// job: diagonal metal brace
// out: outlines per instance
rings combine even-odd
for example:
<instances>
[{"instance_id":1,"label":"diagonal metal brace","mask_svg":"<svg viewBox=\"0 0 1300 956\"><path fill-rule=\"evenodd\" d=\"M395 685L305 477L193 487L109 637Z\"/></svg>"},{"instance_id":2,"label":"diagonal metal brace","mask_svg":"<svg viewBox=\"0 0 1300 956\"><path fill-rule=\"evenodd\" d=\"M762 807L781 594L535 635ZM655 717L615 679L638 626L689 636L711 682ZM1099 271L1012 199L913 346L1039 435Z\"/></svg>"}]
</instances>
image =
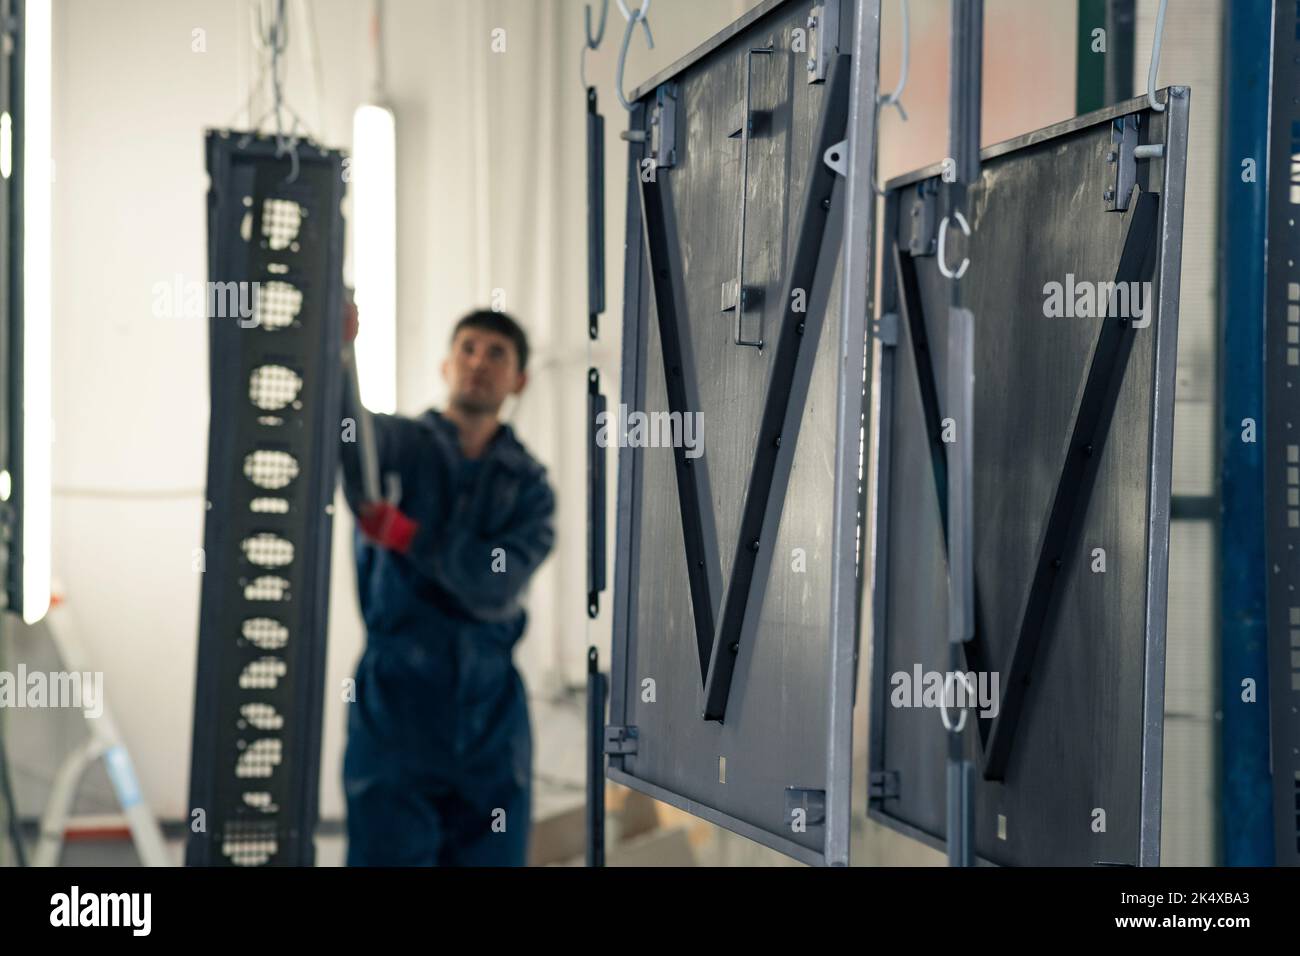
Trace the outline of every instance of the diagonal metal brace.
<instances>
[{"instance_id":1,"label":"diagonal metal brace","mask_svg":"<svg viewBox=\"0 0 1300 956\"><path fill-rule=\"evenodd\" d=\"M642 218L663 359L665 387L670 412L686 422L686 416L698 413L701 407L695 372L673 201L670 175L661 170L651 181L641 183ZM707 453L691 459L683 446L673 448L683 535L702 683L705 679L714 636L718 602L721 591L721 573L707 463Z\"/></svg>"},{"instance_id":2,"label":"diagonal metal brace","mask_svg":"<svg viewBox=\"0 0 1300 956\"><path fill-rule=\"evenodd\" d=\"M1108 315L1103 321L1081 391L1076 398L1065 458L1040 541L1038 556L1015 645L1003 676L1003 695L991 729L985 754L984 777L991 780L1004 780L1017 725L1022 712L1036 654L1049 631L1063 591L1063 582L1074 555L1137 330L1127 317ZM1158 220L1159 195L1135 187L1129 223L1116 274L1115 285L1144 280L1154 267L1155 233Z\"/></svg>"},{"instance_id":3,"label":"diagonal metal brace","mask_svg":"<svg viewBox=\"0 0 1300 956\"><path fill-rule=\"evenodd\" d=\"M818 130L813 147L793 257L781 299L782 316L741 520L739 538L710 656L706 679L704 719L721 721L724 717L737 655L755 632L770 568L813 364L833 280L843 230L845 181L822 160L828 149L843 140L847 119L850 68L847 57L837 56L833 62ZM796 311L803 299L805 311Z\"/></svg>"}]
</instances>

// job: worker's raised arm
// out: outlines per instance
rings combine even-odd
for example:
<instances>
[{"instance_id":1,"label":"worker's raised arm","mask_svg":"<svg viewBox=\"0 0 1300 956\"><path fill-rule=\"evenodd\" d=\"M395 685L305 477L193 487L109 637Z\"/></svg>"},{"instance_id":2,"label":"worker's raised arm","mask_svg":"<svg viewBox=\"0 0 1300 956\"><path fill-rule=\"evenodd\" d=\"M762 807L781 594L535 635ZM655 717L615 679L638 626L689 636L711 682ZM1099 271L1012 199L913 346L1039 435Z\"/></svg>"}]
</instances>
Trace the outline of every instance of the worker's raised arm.
<instances>
[{"instance_id":1,"label":"worker's raised arm","mask_svg":"<svg viewBox=\"0 0 1300 956\"><path fill-rule=\"evenodd\" d=\"M484 534L476 524L482 518L467 507L453 512L448 524L435 533L430 528L416 535L407 556L419 571L452 595L476 618L486 621L506 620L518 613L518 600L527 582L555 545L554 524L555 496L541 471L521 481L521 488L507 521L499 531Z\"/></svg>"},{"instance_id":2,"label":"worker's raised arm","mask_svg":"<svg viewBox=\"0 0 1300 956\"><path fill-rule=\"evenodd\" d=\"M399 432L400 424L394 416L372 413L361 404L354 350L355 340L359 326L357 310L350 291L346 289L344 298L342 362L344 379L340 421L340 454L345 498L354 514L361 518L363 507L382 500L385 495L384 474L401 473Z\"/></svg>"}]
</instances>

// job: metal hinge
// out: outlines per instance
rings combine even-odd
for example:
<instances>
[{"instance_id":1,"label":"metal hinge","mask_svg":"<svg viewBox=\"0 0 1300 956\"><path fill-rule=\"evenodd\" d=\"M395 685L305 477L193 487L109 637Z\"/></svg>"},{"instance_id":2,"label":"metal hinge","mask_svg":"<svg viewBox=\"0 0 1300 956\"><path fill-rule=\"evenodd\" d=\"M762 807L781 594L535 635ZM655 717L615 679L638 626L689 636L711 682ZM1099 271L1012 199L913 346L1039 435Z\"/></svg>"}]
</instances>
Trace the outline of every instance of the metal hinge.
<instances>
[{"instance_id":1,"label":"metal hinge","mask_svg":"<svg viewBox=\"0 0 1300 956\"><path fill-rule=\"evenodd\" d=\"M634 726L607 725L605 729L605 741L604 752L608 755L625 755L637 753L638 728Z\"/></svg>"},{"instance_id":2,"label":"metal hinge","mask_svg":"<svg viewBox=\"0 0 1300 956\"><path fill-rule=\"evenodd\" d=\"M899 772L890 770L872 772L869 776L869 799L890 799L899 797L900 787Z\"/></svg>"},{"instance_id":3,"label":"metal hinge","mask_svg":"<svg viewBox=\"0 0 1300 956\"><path fill-rule=\"evenodd\" d=\"M897 346L898 340L899 317L897 313L890 312L877 319L873 319L871 323L871 334L881 341L882 345L889 347Z\"/></svg>"},{"instance_id":4,"label":"metal hinge","mask_svg":"<svg viewBox=\"0 0 1300 956\"><path fill-rule=\"evenodd\" d=\"M1114 167L1113 177L1103 196L1109 211L1121 211L1128 208L1133 188L1137 181L1137 162L1162 158L1164 154L1164 145L1159 143L1138 144L1140 119L1138 113L1114 119L1112 126L1112 143L1107 157L1108 163ZM1177 97L1182 95L1182 87L1172 87L1170 91L1171 96Z\"/></svg>"},{"instance_id":5,"label":"metal hinge","mask_svg":"<svg viewBox=\"0 0 1300 956\"><path fill-rule=\"evenodd\" d=\"M808 55L807 65L808 81L811 84L824 82L828 76L830 64L837 52L839 45L840 5L838 0L828 0L811 8L807 21L808 35L807 47Z\"/></svg>"},{"instance_id":6,"label":"metal hinge","mask_svg":"<svg viewBox=\"0 0 1300 956\"><path fill-rule=\"evenodd\" d=\"M677 88L675 83L665 83L656 88L656 101L649 114L649 154L654 160L658 168L675 167L677 158L676 141L676 124Z\"/></svg>"}]
</instances>

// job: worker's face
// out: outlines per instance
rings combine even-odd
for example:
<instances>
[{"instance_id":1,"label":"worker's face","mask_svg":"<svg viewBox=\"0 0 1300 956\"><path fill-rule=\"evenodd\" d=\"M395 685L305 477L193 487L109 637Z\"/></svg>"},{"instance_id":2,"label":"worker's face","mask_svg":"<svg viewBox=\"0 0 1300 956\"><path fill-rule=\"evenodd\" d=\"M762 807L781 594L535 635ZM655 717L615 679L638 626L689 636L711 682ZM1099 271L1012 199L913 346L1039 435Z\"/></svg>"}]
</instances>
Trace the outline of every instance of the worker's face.
<instances>
[{"instance_id":1,"label":"worker's face","mask_svg":"<svg viewBox=\"0 0 1300 956\"><path fill-rule=\"evenodd\" d=\"M508 337L492 331L470 327L459 330L453 341L450 353L442 366L443 376L450 389L450 402L462 410L474 414L496 414L508 396L522 392L527 380L526 373L519 369L518 357L514 344Z\"/></svg>"}]
</instances>

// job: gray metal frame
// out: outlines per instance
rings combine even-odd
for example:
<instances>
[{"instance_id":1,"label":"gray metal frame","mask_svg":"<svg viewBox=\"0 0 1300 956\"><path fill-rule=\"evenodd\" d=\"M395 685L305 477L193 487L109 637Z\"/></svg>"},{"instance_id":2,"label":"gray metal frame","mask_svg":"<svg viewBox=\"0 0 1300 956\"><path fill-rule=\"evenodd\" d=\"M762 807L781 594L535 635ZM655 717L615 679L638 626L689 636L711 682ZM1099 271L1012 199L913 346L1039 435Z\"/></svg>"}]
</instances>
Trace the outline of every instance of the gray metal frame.
<instances>
[{"instance_id":1,"label":"gray metal frame","mask_svg":"<svg viewBox=\"0 0 1300 956\"><path fill-rule=\"evenodd\" d=\"M638 775L635 766L639 729L628 724L635 677L627 665L637 659L637 612L644 456L640 448L622 448L619 454L614 633L610 720L606 736L609 778L810 864L846 865L848 861L852 714L859 603L857 549L860 505L858 466L865 398L865 327L871 300L874 203L870 177L875 145L875 102L878 68L879 0L843 0L837 10L841 27L839 62L829 78L848 70L846 137L829 157L815 158L807 179L813 180L824 162L833 169L816 272L808 295L810 317L829 296L836 271L827 254L838 251L841 317L836 347L835 466L830 556L830 639L826 680L815 698L827 708L825 793L786 786L786 804L808 808L809 828L822 827L819 849L799 842L777 830L745 821L725 807L711 806ZM649 148L634 139L629 151L622 402L632 409L645 408L647 348L652 293L666 305L659 322L670 332L684 316L679 307L678 258L668 245L647 262L643 246L664 245L655 237L676 234L662 225L672 208L667 185L672 175L661 169L656 187L641 184L639 162ZM763 507L745 510L762 518L753 565L753 583L738 642L743 645L754 626L772 552L794 441L774 457L770 493L761 488ZM629 125L643 131L660 87L785 4L768 0L638 90ZM811 361L794 366L789 405L781 412L786 433L793 413L803 414L799 383L811 376ZM699 713L681 714L680 732L687 741L702 718ZM705 574L691 588L722 597ZM699 479L682 480L685 469L678 454L679 491ZM708 516L711 496L702 491L699 513ZM711 657L718 656L718 634L708 633ZM680 397L688 409L692 404L688 389ZM761 448L752 474L760 474ZM667 276L655 263L667 263Z\"/></svg>"},{"instance_id":2,"label":"gray metal frame","mask_svg":"<svg viewBox=\"0 0 1300 956\"><path fill-rule=\"evenodd\" d=\"M1159 257L1152 283L1160 307L1153 321L1155 377L1151 384L1148 491L1145 534L1147 561L1144 571L1145 598L1142 613L1142 652L1140 780L1139 819L1132 862L1150 866L1159 862L1159 840L1165 635L1172 456L1172 426L1187 120L1190 93L1176 86L1157 96L1168 105L1163 114L1148 110L1145 97L1103 109L981 150L981 163L1133 114L1140 114L1143 131L1153 126L1152 140L1165 142L1164 158L1151 161L1159 164L1160 201L1156 226ZM884 750L890 688L885 661L890 635L887 599L891 572L922 573L922 568L889 568L890 515L896 361L900 305L894 284L896 268L892 257L899 232L900 207L905 188L937 177L943 169L938 164L892 180L887 187L881 334L881 392L871 433L877 444L877 464L871 508L874 517L873 654L869 765L869 816L938 849L945 845L943 834L912 824L899 800L913 797L915 781L902 781L885 764ZM966 731L968 753L979 754L986 729L973 719ZM1052 847L1043 845L1040 860L997 860L996 862L1066 862L1052 857ZM936 581L935 600L942 602L944 582ZM975 335L979 339L981 318L976 305ZM980 862L994 862L988 853L979 853ZM981 437L975 436L975 455L978 460ZM1009 781L1000 786L1014 789L1020 781ZM981 670L967 658L967 669Z\"/></svg>"}]
</instances>

